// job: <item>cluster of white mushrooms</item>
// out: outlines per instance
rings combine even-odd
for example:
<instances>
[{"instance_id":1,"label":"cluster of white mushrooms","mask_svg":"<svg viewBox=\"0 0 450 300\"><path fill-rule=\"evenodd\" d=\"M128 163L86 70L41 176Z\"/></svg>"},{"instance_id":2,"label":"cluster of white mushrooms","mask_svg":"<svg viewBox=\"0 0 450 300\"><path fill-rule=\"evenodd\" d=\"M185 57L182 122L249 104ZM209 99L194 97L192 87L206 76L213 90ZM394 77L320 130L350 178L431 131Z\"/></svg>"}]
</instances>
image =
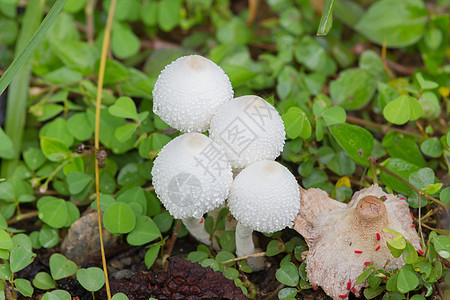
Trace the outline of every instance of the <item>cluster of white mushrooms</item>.
<instances>
[{"instance_id":1,"label":"cluster of white mushrooms","mask_svg":"<svg viewBox=\"0 0 450 300\"><path fill-rule=\"evenodd\" d=\"M182 220L189 232L198 240L206 244L211 244L210 235L204 230L203 215L227 202L231 213L238 222L236 229L236 252L238 256L253 254L255 250L252 238L252 231L271 233L292 225L300 207L300 193L296 179L288 169L274 160L281 154L285 140L285 133L283 121L277 111L266 101L260 97L251 95L233 98L234 93L229 78L220 67L213 62L199 55L193 55L180 58L165 67L158 78L153 91L154 113L172 127L184 133L165 145L155 160L152 171L153 183L157 195L171 215ZM261 257L247 260L254 270L264 269L264 261ZM203 133L209 130L209 137Z\"/></svg>"},{"instance_id":2,"label":"cluster of white mushrooms","mask_svg":"<svg viewBox=\"0 0 450 300\"><path fill-rule=\"evenodd\" d=\"M228 77L220 67L202 56L194 55L179 58L164 69L158 78L153 91L154 113L172 127L184 133L171 141L162 149L154 162L152 173L155 190L159 198L171 215L182 220L188 230L196 239L205 244L211 245L210 236L204 228L203 219L204 214L224 205L226 200L231 213L238 222L236 228L236 252L239 257L256 253L252 237L253 231L271 233L295 224L295 228L305 239L308 244L307 263L308 280L315 286L322 286L325 292L335 299L346 299L352 291L356 295L365 284L356 284L357 278L372 262L376 268L394 269L403 265L403 260L394 258L385 244L390 234L383 232L384 227L400 232L420 252L419 238L413 227L408 204L394 195L384 193L377 184L354 194L350 203L344 204L330 198L327 193L319 189L302 190L288 169L274 160L281 154L285 140L285 132L282 119L274 107L258 96L244 96L233 99L234 92ZM247 260L254 270L263 270L264 258L252 257ZM209 130L209 138L205 133Z\"/></svg>"}]
</instances>

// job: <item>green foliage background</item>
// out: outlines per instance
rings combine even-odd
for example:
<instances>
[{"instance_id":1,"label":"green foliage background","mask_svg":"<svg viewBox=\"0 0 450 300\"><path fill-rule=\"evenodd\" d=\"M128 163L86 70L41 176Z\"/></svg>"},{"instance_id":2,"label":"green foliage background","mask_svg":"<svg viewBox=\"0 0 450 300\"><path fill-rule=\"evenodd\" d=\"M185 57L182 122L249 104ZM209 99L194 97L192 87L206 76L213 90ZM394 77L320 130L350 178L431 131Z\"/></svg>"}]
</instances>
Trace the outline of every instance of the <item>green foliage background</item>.
<instances>
[{"instance_id":1,"label":"green foliage background","mask_svg":"<svg viewBox=\"0 0 450 300\"><path fill-rule=\"evenodd\" d=\"M107 155L101 173L101 205L106 229L115 234L125 234L129 245L147 245L146 265L150 268L177 224L162 207L151 186L152 161L163 146L178 135L152 113L152 88L163 67L180 56L197 53L206 56L222 67L229 76L236 95L258 94L275 106L285 122L287 143L280 159L297 177L304 188L319 187L340 201L347 201L355 190L378 181L388 192L398 193L406 198L416 218L427 216L418 226L427 252L419 259L406 258L407 266L427 265L425 273L408 267L393 273L373 269L364 280L384 274L386 281L371 280L365 296L369 298L382 294L388 299L424 291L427 296L437 292L437 282L450 281L448 262L450 249L443 207L450 204L449 171L450 163L449 102L450 86L448 1L401 0L359 1L260 0L257 11L249 9L247 1L208 0L119 0L111 37L111 53L106 65L105 86L102 99L100 142ZM96 85L103 32L110 1L69 0L9 87L5 126L0 131L1 182L0 189L0 277L3 283L15 284L22 296L32 296L31 282L12 276L33 261L36 249L57 247L65 229L75 222L95 198L93 158L96 152L92 147L94 126ZM5 70L24 47L41 20L43 12L59 1L34 1L0 0L0 70ZM280 232L270 236L266 255L285 254L275 277L288 287L278 293L279 298L288 299L310 286L304 273L304 264L297 261L306 247L300 236L287 241ZM201 245L187 258L221 271L245 291L249 297L258 297L258 292L253 283L241 275L251 271L244 261L221 264L234 257L233 231L218 238L223 251L217 252ZM56 288L55 280L77 274L82 285L91 292L103 286L97 269L79 269L64 257L56 256L50 263L50 272L35 277L33 286L44 290ZM22 233L19 220L38 217L38 230ZM224 229L223 218L215 222L207 218L209 233ZM394 288L389 280L395 276L403 278ZM182 238L187 232L183 226L177 236ZM327 2L321 23L322 2ZM5 297L2 284L0 299Z\"/></svg>"}]
</instances>

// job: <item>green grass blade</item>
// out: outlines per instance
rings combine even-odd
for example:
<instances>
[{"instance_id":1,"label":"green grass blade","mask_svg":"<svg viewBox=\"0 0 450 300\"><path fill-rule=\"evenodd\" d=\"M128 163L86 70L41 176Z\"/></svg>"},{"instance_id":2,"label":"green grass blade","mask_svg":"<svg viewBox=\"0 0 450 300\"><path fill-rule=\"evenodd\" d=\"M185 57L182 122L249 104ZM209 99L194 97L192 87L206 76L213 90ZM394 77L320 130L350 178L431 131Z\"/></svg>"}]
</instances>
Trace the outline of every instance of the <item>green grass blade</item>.
<instances>
[{"instance_id":1,"label":"green grass blade","mask_svg":"<svg viewBox=\"0 0 450 300\"><path fill-rule=\"evenodd\" d=\"M32 37L28 44L16 59L12 63L0 79L0 94L2 94L20 68L23 66L44 36L49 27L52 25L55 19L61 11L67 0L57 0L43 21L38 29ZM30 6L34 2L40 2L38 1L31 1Z\"/></svg>"},{"instance_id":2,"label":"green grass blade","mask_svg":"<svg viewBox=\"0 0 450 300\"><path fill-rule=\"evenodd\" d=\"M327 35L331 29L332 28L333 20L333 12L335 1L336 0L326 0L319 25L318 28L317 35L322 36Z\"/></svg>"}]
</instances>

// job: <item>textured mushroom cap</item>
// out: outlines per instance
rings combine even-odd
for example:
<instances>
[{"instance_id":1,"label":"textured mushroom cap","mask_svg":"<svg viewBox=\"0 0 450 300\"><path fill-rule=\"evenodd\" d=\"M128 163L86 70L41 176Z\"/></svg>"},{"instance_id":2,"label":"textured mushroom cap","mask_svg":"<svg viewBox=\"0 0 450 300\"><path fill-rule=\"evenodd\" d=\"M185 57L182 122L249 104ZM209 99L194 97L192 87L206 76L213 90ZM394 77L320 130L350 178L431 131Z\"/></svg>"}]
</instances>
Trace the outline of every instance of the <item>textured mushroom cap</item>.
<instances>
[{"instance_id":1,"label":"textured mushroom cap","mask_svg":"<svg viewBox=\"0 0 450 300\"><path fill-rule=\"evenodd\" d=\"M223 147L228 157L233 168L240 169L244 168L257 161L264 160L273 160L278 157L283 149L285 138L285 131L283 122L279 114L272 105L260 97L251 95L236 98L226 103L219 111L213 119L210 126L210 137Z\"/></svg>"},{"instance_id":2,"label":"textured mushroom cap","mask_svg":"<svg viewBox=\"0 0 450 300\"><path fill-rule=\"evenodd\" d=\"M153 179L152 179L156 194L170 214L176 218L181 219L190 217L199 218L205 213L223 204L228 194L232 181L232 174L231 167L226 157L224 152L219 145L203 134L197 133L188 133L175 138L162 148L154 162L152 173Z\"/></svg>"},{"instance_id":3,"label":"textured mushroom cap","mask_svg":"<svg viewBox=\"0 0 450 300\"><path fill-rule=\"evenodd\" d=\"M349 204L345 204L329 198L324 191L317 189L309 189L301 192L301 210L295 221L295 230L302 234L309 246L306 269L309 281L312 285L321 286L327 294L335 299L342 299L349 294L348 285L358 291L365 285L355 283L358 276L366 269L365 262L373 262L375 267L390 270L404 266L402 258L394 258L386 245L386 239L390 239L388 233L383 232L382 228L389 228L401 233L416 249L421 249L416 231L411 227L412 219L409 213L408 203L399 199L395 195L384 193L379 186L375 185L355 193ZM387 198L383 203L379 198L383 196Z\"/></svg>"},{"instance_id":4,"label":"textured mushroom cap","mask_svg":"<svg viewBox=\"0 0 450 300\"><path fill-rule=\"evenodd\" d=\"M220 67L210 60L198 55L192 55L179 58L168 65L165 68L158 77L153 90L153 112L157 115L170 126L183 132L190 132L192 131L203 132L207 130L210 122L214 115L225 102L232 99L234 93L229 78Z\"/></svg>"},{"instance_id":5,"label":"textured mushroom cap","mask_svg":"<svg viewBox=\"0 0 450 300\"><path fill-rule=\"evenodd\" d=\"M296 180L289 170L278 162L266 160L254 163L243 170L236 176L231 187L228 199L228 203L230 211L235 218L241 223L246 226L260 232L269 233L281 230L287 226L291 226L295 217L300 209L300 194Z\"/></svg>"}]
</instances>

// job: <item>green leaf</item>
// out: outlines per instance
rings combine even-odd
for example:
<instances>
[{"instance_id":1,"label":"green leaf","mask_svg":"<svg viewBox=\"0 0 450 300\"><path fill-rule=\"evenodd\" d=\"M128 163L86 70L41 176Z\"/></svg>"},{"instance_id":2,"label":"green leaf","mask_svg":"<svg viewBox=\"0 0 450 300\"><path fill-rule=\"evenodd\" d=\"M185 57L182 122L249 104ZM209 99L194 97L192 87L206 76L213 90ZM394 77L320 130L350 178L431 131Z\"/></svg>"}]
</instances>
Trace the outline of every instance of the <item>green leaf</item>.
<instances>
[{"instance_id":1,"label":"green leaf","mask_svg":"<svg viewBox=\"0 0 450 300\"><path fill-rule=\"evenodd\" d=\"M81 113L77 113L73 115L68 119L67 124L67 128L70 134L78 140L81 141L85 141L89 139L92 135L94 130L90 123L89 122L87 116L85 112Z\"/></svg>"},{"instance_id":2,"label":"green leaf","mask_svg":"<svg viewBox=\"0 0 450 300\"><path fill-rule=\"evenodd\" d=\"M332 28L333 20L333 12L335 1L336 0L327 0L324 5L324 10L323 10L319 25L318 27L317 34L319 36L327 35L331 29Z\"/></svg>"},{"instance_id":3,"label":"green leaf","mask_svg":"<svg viewBox=\"0 0 450 300\"><path fill-rule=\"evenodd\" d=\"M439 197L442 202L450 206L450 187L446 187L446 188L442 190Z\"/></svg>"},{"instance_id":4,"label":"green leaf","mask_svg":"<svg viewBox=\"0 0 450 300\"><path fill-rule=\"evenodd\" d=\"M145 244L150 242L161 236L161 233L159 229L152 219L147 216L138 216L136 219L136 224L133 230L128 234L127 238L127 242L131 245L136 246Z\"/></svg>"},{"instance_id":5,"label":"green leaf","mask_svg":"<svg viewBox=\"0 0 450 300\"><path fill-rule=\"evenodd\" d=\"M410 175L414 172L420 170L420 167L408 162L398 158L391 158L383 162L383 166L400 176L407 180L408 180ZM404 183L398 179L384 172L381 172L380 177L383 183L390 187L392 189L403 194L408 195L412 192L411 188Z\"/></svg>"},{"instance_id":6,"label":"green leaf","mask_svg":"<svg viewBox=\"0 0 450 300\"><path fill-rule=\"evenodd\" d=\"M361 275L359 275L356 281L357 284L360 284L366 281L375 271L374 272L371 268L367 268Z\"/></svg>"},{"instance_id":7,"label":"green leaf","mask_svg":"<svg viewBox=\"0 0 450 300\"><path fill-rule=\"evenodd\" d=\"M418 0L405 0L401 1L393 0L381 0L372 4L367 12L363 16L355 26L357 30L371 41L376 43L382 45L385 39L388 47L392 47L397 48L409 46L417 42L422 36L424 32L427 19L427 12L422 1Z\"/></svg>"},{"instance_id":8,"label":"green leaf","mask_svg":"<svg viewBox=\"0 0 450 300\"><path fill-rule=\"evenodd\" d=\"M50 226L54 228L60 228L64 227L69 216L66 201L62 199L50 197L43 197L38 201L43 204L38 204L38 210L39 212L38 217L44 222ZM49 199L47 198L52 198L47 201L43 203L44 199Z\"/></svg>"},{"instance_id":9,"label":"green leaf","mask_svg":"<svg viewBox=\"0 0 450 300\"><path fill-rule=\"evenodd\" d=\"M70 194L77 194L81 192L92 180L91 176L87 174L75 171L68 173L66 178L68 185Z\"/></svg>"},{"instance_id":10,"label":"green leaf","mask_svg":"<svg viewBox=\"0 0 450 300\"><path fill-rule=\"evenodd\" d=\"M134 123L130 124L126 124L121 126L117 128L116 129L114 133L115 136L119 142L124 142L131 138L135 132L138 126L138 124Z\"/></svg>"},{"instance_id":11,"label":"green leaf","mask_svg":"<svg viewBox=\"0 0 450 300\"><path fill-rule=\"evenodd\" d=\"M418 255L416 249L408 242L407 242L404 251L403 249L402 257L405 263L408 264L415 264L418 260Z\"/></svg>"},{"instance_id":12,"label":"green leaf","mask_svg":"<svg viewBox=\"0 0 450 300\"><path fill-rule=\"evenodd\" d=\"M281 116L285 125L286 133L289 139L294 139L300 137L304 139L308 139L311 134L311 126L309 121L304 111L297 107L291 107L288 111Z\"/></svg>"},{"instance_id":13,"label":"green leaf","mask_svg":"<svg viewBox=\"0 0 450 300\"><path fill-rule=\"evenodd\" d=\"M235 238L235 232L231 230L225 230L220 237L220 243L222 250L232 252L234 251L236 247Z\"/></svg>"},{"instance_id":14,"label":"green leaf","mask_svg":"<svg viewBox=\"0 0 450 300\"><path fill-rule=\"evenodd\" d=\"M387 239L386 244L389 249L390 250L392 255L397 258L398 257L402 254L406 246L406 241L402 234L398 232L388 228L381 229L385 232L390 234L390 237Z\"/></svg>"},{"instance_id":15,"label":"green leaf","mask_svg":"<svg viewBox=\"0 0 450 300\"><path fill-rule=\"evenodd\" d=\"M291 300L296 299L295 297L297 294L297 289L295 288L282 288L278 293L278 299L283 300Z\"/></svg>"},{"instance_id":16,"label":"green leaf","mask_svg":"<svg viewBox=\"0 0 450 300\"><path fill-rule=\"evenodd\" d=\"M80 269L76 272L77 279L82 286L87 290L93 292L97 291L102 288L105 283L105 279L103 270L97 267L89 267L91 268L83 269L84 268Z\"/></svg>"},{"instance_id":17,"label":"green leaf","mask_svg":"<svg viewBox=\"0 0 450 300\"><path fill-rule=\"evenodd\" d=\"M335 105L338 105L347 110L356 110L365 106L371 99L376 89L376 82L373 75L368 71L358 68L354 68L352 69L347 69L339 73L339 77L331 82L329 86L330 91L330 95Z\"/></svg>"},{"instance_id":18,"label":"green leaf","mask_svg":"<svg viewBox=\"0 0 450 300\"><path fill-rule=\"evenodd\" d=\"M134 229L136 222L136 218L134 212L128 204L121 202L115 202L108 207L104 212L103 221L105 228L110 232L115 234L120 233L126 233L130 232Z\"/></svg>"},{"instance_id":19,"label":"green leaf","mask_svg":"<svg viewBox=\"0 0 450 300\"><path fill-rule=\"evenodd\" d=\"M40 137L44 137L43 136L56 139L62 141L67 147L71 147L74 141L73 137L69 132L67 126L67 122L62 118L57 118L52 121L48 123L45 124L41 129L39 133Z\"/></svg>"},{"instance_id":20,"label":"green leaf","mask_svg":"<svg viewBox=\"0 0 450 300\"><path fill-rule=\"evenodd\" d=\"M283 284L294 287L298 284L299 280L299 275L297 267L292 263L291 262L287 262L287 263L282 264L275 274L278 281Z\"/></svg>"},{"instance_id":21,"label":"green leaf","mask_svg":"<svg viewBox=\"0 0 450 300\"><path fill-rule=\"evenodd\" d=\"M41 300L71 300L72 298L69 292L68 292L64 290L56 290L49 292L45 293Z\"/></svg>"},{"instance_id":22,"label":"green leaf","mask_svg":"<svg viewBox=\"0 0 450 300\"><path fill-rule=\"evenodd\" d=\"M181 7L181 0L163 0L159 2L158 9L157 19L159 27L164 31L169 31L173 29L179 23Z\"/></svg>"},{"instance_id":23,"label":"green leaf","mask_svg":"<svg viewBox=\"0 0 450 300\"><path fill-rule=\"evenodd\" d=\"M13 184L7 181L5 182L1 182L0 185L0 199L4 200L8 202L14 202L16 197L15 196L15 190Z\"/></svg>"},{"instance_id":24,"label":"green leaf","mask_svg":"<svg viewBox=\"0 0 450 300\"><path fill-rule=\"evenodd\" d=\"M372 299L384 292L384 287L380 286L374 287L376 288L369 287L364 290L364 295L366 299Z\"/></svg>"},{"instance_id":25,"label":"green leaf","mask_svg":"<svg viewBox=\"0 0 450 300\"><path fill-rule=\"evenodd\" d=\"M372 152L374 145L374 140L372 134L367 130L355 125L350 125L345 123L333 125L329 127L331 133L336 140L339 144L354 161L362 165L367 166L368 164L368 158Z\"/></svg>"},{"instance_id":26,"label":"green leaf","mask_svg":"<svg viewBox=\"0 0 450 300\"><path fill-rule=\"evenodd\" d=\"M420 148L423 153L433 158L437 158L441 156L443 152L442 144L441 143L437 137L434 137L427 139L421 143Z\"/></svg>"},{"instance_id":27,"label":"green leaf","mask_svg":"<svg viewBox=\"0 0 450 300\"><path fill-rule=\"evenodd\" d=\"M118 294L114 294L112 298L112 300L129 300L129 299L125 294L121 293L116 293ZM152 298L151 300L153 300Z\"/></svg>"},{"instance_id":28,"label":"green leaf","mask_svg":"<svg viewBox=\"0 0 450 300\"><path fill-rule=\"evenodd\" d=\"M398 290L402 293L406 293L410 291L415 289L418 285L419 284L419 280L413 270L411 265L405 265L400 271L398 274L397 282L397 286Z\"/></svg>"},{"instance_id":29,"label":"green leaf","mask_svg":"<svg viewBox=\"0 0 450 300\"><path fill-rule=\"evenodd\" d=\"M422 73L417 73L416 76L416 78L421 88L421 89L425 90L434 89L439 87L439 84L435 82L427 80L424 79Z\"/></svg>"},{"instance_id":30,"label":"green leaf","mask_svg":"<svg viewBox=\"0 0 450 300\"><path fill-rule=\"evenodd\" d=\"M125 23L119 22L115 22L112 29L111 36L111 48L116 57L123 59L129 58L135 55L139 52L140 47L140 43L138 37L134 33L129 25Z\"/></svg>"},{"instance_id":31,"label":"green leaf","mask_svg":"<svg viewBox=\"0 0 450 300\"><path fill-rule=\"evenodd\" d=\"M9 159L11 159L15 157L13 143L9 136L5 133L1 127L0 128L0 158ZM1 80L3 76L0 79Z\"/></svg>"},{"instance_id":32,"label":"green leaf","mask_svg":"<svg viewBox=\"0 0 450 300\"><path fill-rule=\"evenodd\" d=\"M434 183L435 179L435 175L433 170L427 167L419 170L410 174L409 176L409 180L411 184L412 184L419 189L425 188Z\"/></svg>"},{"instance_id":33,"label":"green leaf","mask_svg":"<svg viewBox=\"0 0 450 300\"><path fill-rule=\"evenodd\" d=\"M18 245L11 250L10 255L10 268L13 273L17 272L23 269L33 262L34 259L36 255L29 250L25 247L21 245Z\"/></svg>"},{"instance_id":34,"label":"green leaf","mask_svg":"<svg viewBox=\"0 0 450 300\"><path fill-rule=\"evenodd\" d=\"M41 148L44 155L51 161L57 162L63 160L67 155L71 153L71 152L65 144L61 141L57 139L46 137L44 136L40 138L41 142Z\"/></svg>"},{"instance_id":35,"label":"green leaf","mask_svg":"<svg viewBox=\"0 0 450 300\"><path fill-rule=\"evenodd\" d=\"M285 251L285 247L284 244L277 240L271 240L267 246L266 252L266 256L274 256Z\"/></svg>"},{"instance_id":36,"label":"green leaf","mask_svg":"<svg viewBox=\"0 0 450 300\"><path fill-rule=\"evenodd\" d=\"M346 120L346 113L344 109L342 107L338 106L334 106L326 109L322 114L323 117L328 127L329 126L336 124L344 123Z\"/></svg>"},{"instance_id":37,"label":"green leaf","mask_svg":"<svg viewBox=\"0 0 450 300\"><path fill-rule=\"evenodd\" d=\"M5 230L1 229L0 232L0 249L4 249L8 250L12 248L13 247L13 243L11 238L10 236Z\"/></svg>"},{"instance_id":38,"label":"green leaf","mask_svg":"<svg viewBox=\"0 0 450 300\"><path fill-rule=\"evenodd\" d=\"M136 120L138 115L137 113L136 106L134 102L131 98L127 97L119 97L113 105L108 108L108 111L111 115L122 118L127 118Z\"/></svg>"},{"instance_id":39,"label":"green leaf","mask_svg":"<svg viewBox=\"0 0 450 300\"><path fill-rule=\"evenodd\" d=\"M39 148L31 147L25 151L23 152L23 156L24 160L27 165L31 170L35 170L42 166L43 164L46 160L46 158L42 152Z\"/></svg>"},{"instance_id":40,"label":"green leaf","mask_svg":"<svg viewBox=\"0 0 450 300\"><path fill-rule=\"evenodd\" d=\"M161 245L162 244L158 243L149 248L145 254L144 260L145 266L146 264L147 269L150 269L156 260L158 256L159 250L160 252Z\"/></svg>"},{"instance_id":41,"label":"green leaf","mask_svg":"<svg viewBox=\"0 0 450 300\"><path fill-rule=\"evenodd\" d=\"M27 297L31 297L33 294L34 290L29 280L24 279L20 278L18 278L14 280L14 284L15 286L23 296Z\"/></svg>"},{"instance_id":42,"label":"green leaf","mask_svg":"<svg viewBox=\"0 0 450 300\"><path fill-rule=\"evenodd\" d=\"M44 272L38 272L33 280L33 284L36 288L44 290L54 289L56 286L56 285L52 277L48 273Z\"/></svg>"},{"instance_id":43,"label":"green leaf","mask_svg":"<svg viewBox=\"0 0 450 300\"><path fill-rule=\"evenodd\" d=\"M188 260L194 263L196 262L200 262L205 259L208 258L208 253L206 253L202 251L193 251L188 254L187 259Z\"/></svg>"},{"instance_id":44,"label":"green leaf","mask_svg":"<svg viewBox=\"0 0 450 300\"><path fill-rule=\"evenodd\" d=\"M432 241L436 251L441 257L446 259L450 261L450 237L448 236L440 235L433 238Z\"/></svg>"},{"instance_id":45,"label":"green leaf","mask_svg":"<svg viewBox=\"0 0 450 300\"><path fill-rule=\"evenodd\" d=\"M383 110L383 114L386 119L390 122L398 125L402 125L411 120L414 120L418 118L423 115L423 110L420 104L416 99L410 96L406 95L402 95L393 100L387 104Z\"/></svg>"},{"instance_id":46,"label":"green leaf","mask_svg":"<svg viewBox=\"0 0 450 300\"><path fill-rule=\"evenodd\" d=\"M78 268L76 264L72 261L68 259L63 255L58 253L55 253L51 255L49 262L50 272L54 280L58 280L72 275L75 274Z\"/></svg>"}]
</instances>

